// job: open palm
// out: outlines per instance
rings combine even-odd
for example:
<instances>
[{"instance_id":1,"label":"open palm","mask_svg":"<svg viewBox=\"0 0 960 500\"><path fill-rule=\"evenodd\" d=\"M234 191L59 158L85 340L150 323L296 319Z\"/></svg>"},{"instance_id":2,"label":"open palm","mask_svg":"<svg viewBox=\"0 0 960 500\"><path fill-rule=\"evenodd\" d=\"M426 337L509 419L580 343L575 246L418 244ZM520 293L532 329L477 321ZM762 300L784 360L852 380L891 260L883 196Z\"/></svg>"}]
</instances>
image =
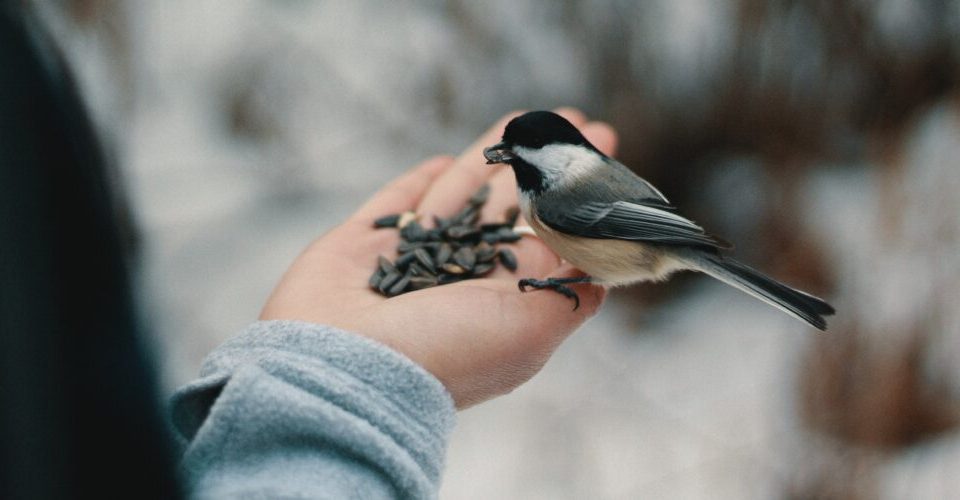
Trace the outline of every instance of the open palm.
<instances>
[{"instance_id":1,"label":"open palm","mask_svg":"<svg viewBox=\"0 0 960 500\"><path fill-rule=\"evenodd\" d=\"M461 409L507 392L530 378L540 369L560 342L599 309L605 295L604 289L590 285L577 285L582 307L573 312L571 300L550 291L521 293L516 286L519 278L576 275L577 271L563 262L537 238L524 238L511 248L517 256L518 268L514 273L500 267L482 279L473 279L385 298L370 289L366 283L380 254L393 259L400 238L396 231L373 229L373 220L384 215L411 210L424 216L422 222L428 225L432 215L450 217L484 183L492 184L489 200L481 212L481 222L500 221L506 208L517 204L515 179L511 170L503 165L485 165L482 148L498 141L506 122L517 114L506 115L457 158L439 157L428 160L383 188L344 223L312 243L294 262L265 305L260 319L296 319L335 326L382 342L423 366L443 383ZM617 136L609 126L596 122L587 123L586 117L571 108L556 110L580 129L593 144L612 155Z\"/></svg>"}]
</instances>

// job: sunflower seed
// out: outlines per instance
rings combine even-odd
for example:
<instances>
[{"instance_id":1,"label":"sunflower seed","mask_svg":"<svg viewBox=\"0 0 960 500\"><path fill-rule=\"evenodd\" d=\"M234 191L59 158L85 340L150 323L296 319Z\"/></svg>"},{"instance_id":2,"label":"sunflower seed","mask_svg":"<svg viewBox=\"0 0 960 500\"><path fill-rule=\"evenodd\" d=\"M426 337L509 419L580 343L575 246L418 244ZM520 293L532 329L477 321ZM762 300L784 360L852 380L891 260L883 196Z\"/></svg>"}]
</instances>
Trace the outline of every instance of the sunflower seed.
<instances>
[{"instance_id":1,"label":"sunflower seed","mask_svg":"<svg viewBox=\"0 0 960 500\"><path fill-rule=\"evenodd\" d=\"M400 270L407 269L410 263L416 260L415 250L401 254L394 262L395 267Z\"/></svg>"},{"instance_id":2,"label":"sunflower seed","mask_svg":"<svg viewBox=\"0 0 960 500\"><path fill-rule=\"evenodd\" d=\"M480 232L478 228L466 226L456 226L449 228L446 232L447 236L456 240L462 240L471 238L480 235Z\"/></svg>"},{"instance_id":3,"label":"sunflower seed","mask_svg":"<svg viewBox=\"0 0 960 500\"><path fill-rule=\"evenodd\" d=\"M397 251L400 253L406 253L425 246L425 242L416 242L402 241L397 247Z\"/></svg>"},{"instance_id":4,"label":"sunflower seed","mask_svg":"<svg viewBox=\"0 0 960 500\"><path fill-rule=\"evenodd\" d=\"M461 274L447 274L445 273L438 276L438 284L441 285L448 284L456 282L461 281L466 277Z\"/></svg>"},{"instance_id":5,"label":"sunflower seed","mask_svg":"<svg viewBox=\"0 0 960 500\"><path fill-rule=\"evenodd\" d=\"M419 217L416 213L411 211L408 211L400 214L396 227L402 229L412 222L416 221Z\"/></svg>"},{"instance_id":6,"label":"sunflower seed","mask_svg":"<svg viewBox=\"0 0 960 500\"><path fill-rule=\"evenodd\" d=\"M400 214L394 214L381 217L375 220L373 224L375 228L390 228L397 227L400 218Z\"/></svg>"},{"instance_id":7,"label":"sunflower seed","mask_svg":"<svg viewBox=\"0 0 960 500\"><path fill-rule=\"evenodd\" d=\"M472 270L476 263L477 257L475 252L468 246L462 247L453 254L453 258L455 263L467 271Z\"/></svg>"},{"instance_id":8,"label":"sunflower seed","mask_svg":"<svg viewBox=\"0 0 960 500\"><path fill-rule=\"evenodd\" d=\"M498 230L497 235L500 241L510 243L515 242L521 239L521 235L515 232L509 228L505 227Z\"/></svg>"},{"instance_id":9,"label":"sunflower seed","mask_svg":"<svg viewBox=\"0 0 960 500\"><path fill-rule=\"evenodd\" d=\"M481 276L486 274L493 270L496 264L491 262L492 263L481 263L476 265L473 269L473 276Z\"/></svg>"},{"instance_id":10,"label":"sunflower seed","mask_svg":"<svg viewBox=\"0 0 960 500\"><path fill-rule=\"evenodd\" d=\"M446 229L450 224L450 220L434 215L433 217L434 223L436 228L442 231Z\"/></svg>"},{"instance_id":11,"label":"sunflower seed","mask_svg":"<svg viewBox=\"0 0 960 500\"><path fill-rule=\"evenodd\" d=\"M408 273L394 283L387 291L387 295L391 297L401 294L407 287L411 281L411 277L409 273Z\"/></svg>"},{"instance_id":12,"label":"sunflower seed","mask_svg":"<svg viewBox=\"0 0 960 500\"><path fill-rule=\"evenodd\" d=\"M453 252L452 246L448 243L442 243L438 249L435 254L435 261L437 265L442 265L448 261L451 256Z\"/></svg>"},{"instance_id":13,"label":"sunflower seed","mask_svg":"<svg viewBox=\"0 0 960 500\"><path fill-rule=\"evenodd\" d=\"M471 225L476 223L479 218L479 211L476 206L468 205L455 215L451 221L451 225Z\"/></svg>"},{"instance_id":14,"label":"sunflower seed","mask_svg":"<svg viewBox=\"0 0 960 500\"><path fill-rule=\"evenodd\" d=\"M400 234L403 239L413 242L424 241L427 239L427 234L423 227L416 221L412 221L400 230Z\"/></svg>"},{"instance_id":15,"label":"sunflower seed","mask_svg":"<svg viewBox=\"0 0 960 500\"><path fill-rule=\"evenodd\" d=\"M500 238L496 232L491 233L483 233L481 237L482 241L489 244L495 244L499 242Z\"/></svg>"},{"instance_id":16,"label":"sunflower seed","mask_svg":"<svg viewBox=\"0 0 960 500\"><path fill-rule=\"evenodd\" d=\"M396 267L386 258L382 256L378 256L378 265L381 270L386 274L397 271Z\"/></svg>"},{"instance_id":17,"label":"sunflower seed","mask_svg":"<svg viewBox=\"0 0 960 500\"><path fill-rule=\"evenodd\" d=\"M512 227L515 225L519 217L520 213L519 207L515 206L510 206L504 213L504 217L505 223Z\"/></svg>"},{"instance_id":18,"label":"sunflower seed","mask_svg":"<svg viewBox=\"0 0 960 500\"><path fill-rule=\"evenodd\" d=\"M480 225L481 232L482 230L484 233L491 232L496 232L502 228L506 227L507 228L511 228L512 226L506 223L488 223Z\"/></svg>"},{"instance_id":19,"label":"sunflower seed","mask_svg":"<svg viewBox=\"0 0 960 500\"><path fill-rule=\"evenodd\" d=\"M386 294L393 284L395 284L401 277L399 273L395 271L389 272L383 277L378 285L378 289L381 293Z\"/></svg>"},{"instance_id":20,"label":"sunflower seed","mask_svg":"<svg viewBox=\"0 0 960 500\"><path fill-rule=\"evenodd\" d=\"M468 201L471 205L476 206L481 206L486 203L491 189L489 184L485 184L480 188L472 195Z\"/></svg>"},{"instance_id":21,"label":"sunflower seed","mask_svg":"<svg viewBox=\"0 0 960 500\"><path fill-rule=\"evenodd\" d=\"M435 277L423 276L412 276L410 279L409 286L411 290L419 290L437 285L439 280Z\"/></svg>"},{"instance_id":22,"label":"sunflower seed","mask_svg":"<svg viewBox=\"0 0 960 500\"><path fill-rule=\"evenodd\" d=\"M436 268L433 260L427 250L420 248L413 252L417 260L424 268L432 273L436 273Z\"/></svg>"},{"instance_id":23,"label":"sunflower seed","mask_svg":"<svg viewBox=\"0 0 960 500\"><path fill-rule=\"evenodd\" d=\"M379 283L385 274L382 269L378 267L370 277L368 281L369 286L374 289L378 288Z\"/></svg>"},{"instance_id":24,"label":"sunflower seed","mask_svg":"<svg viewBox=\"0 0 960 500\"><path fill-rule=\"evenodd\" d=\"M517 270L517 260L515 255L510 249L501 248L498 252L499 259L502 264L508 269L512 272Z\"/></svg>"},{"instance_id":25,"label":"sunflower seed","mask_svg":"<svg viewBox=\"0 0 960 500\"><path fill-rule=\"evenodd\" d=\"M478 262L486 263L492 261L496 255L497 251L494 247L485 241L482 241L474 247Z\"/></svg>"},{"instance_id":26,"label":"sunflower seed","mask_svg":"<svg viewBox=\"0 0 960 500\"><path fill-rule=\"evenodd\" d=\"M428 276L432 274L425 270L418 262L414 262L409 265L407 270L411 275L416 276Z\"/></svg>"},{"instance_id":27,"label":"sunflower seed","mask_svg":"<svg viewBox=\"0 0 960 500\"><path fill-rule=\"evenodd\" d=\"M468 225L475 225L479 221L480 215L479 210L471 210L468 215L461 220L461 223Z\"/></svg>"},{"instance_id":28,"label":"sunflower seed","mask_svg":"<svg viewBox=\"0 0 960 500\"><path fill-rule=\"evenodd\" d=\"M466 270L461 266L455 263L447 263L442 266L442 268L445 272L450 274L457 275L465 274Z\"/></svg>"}]
</instances>

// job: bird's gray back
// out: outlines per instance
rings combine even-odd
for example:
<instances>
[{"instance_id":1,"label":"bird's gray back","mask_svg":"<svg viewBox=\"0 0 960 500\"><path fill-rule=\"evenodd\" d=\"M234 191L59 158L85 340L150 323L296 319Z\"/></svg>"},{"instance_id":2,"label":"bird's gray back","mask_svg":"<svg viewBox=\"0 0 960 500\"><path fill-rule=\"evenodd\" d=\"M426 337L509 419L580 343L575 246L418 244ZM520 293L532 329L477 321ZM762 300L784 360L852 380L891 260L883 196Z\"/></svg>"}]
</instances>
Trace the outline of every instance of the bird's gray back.
<instances>
[{"instance_id":1,"label":"bird's gray back","mask_svg":"<svg viewBox=\"0 0 960 500\"><path fill-rule=\"evenodd\" d=\"M607 157L605 168L598 168L587 177L567 186L559 186L542 194L542 200L546 202L556 201L563 204L581 205L589 203L611 203L622 201L660 207L670 207L668 200L653 186L620 163Z\"/></svg>"}]
</instances>

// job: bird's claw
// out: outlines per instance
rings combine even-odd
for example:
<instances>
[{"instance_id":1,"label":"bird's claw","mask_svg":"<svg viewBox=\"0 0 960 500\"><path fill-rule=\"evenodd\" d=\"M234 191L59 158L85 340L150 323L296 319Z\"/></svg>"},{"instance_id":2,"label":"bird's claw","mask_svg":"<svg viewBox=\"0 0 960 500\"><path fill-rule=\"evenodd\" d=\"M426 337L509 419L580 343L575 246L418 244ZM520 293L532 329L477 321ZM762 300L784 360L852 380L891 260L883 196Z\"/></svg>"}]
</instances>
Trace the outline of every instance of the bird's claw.
<instances>
[{"instance_id":1,"label":"bird's claw","mask_svg":"<svg viewBox=\"0 0 960 500\"><path fill-rule=\"evenodd\" d=\"M585 278L548 278L544 280L530 279L522 279L518 281L518 287L521 292L527 292L526 288L529 287L536 289L551 289L574 301L573 312L579 308L580 302L578 294L565 284L572 283L590 283L590 277Z\"/></svg>"}]
</instances>

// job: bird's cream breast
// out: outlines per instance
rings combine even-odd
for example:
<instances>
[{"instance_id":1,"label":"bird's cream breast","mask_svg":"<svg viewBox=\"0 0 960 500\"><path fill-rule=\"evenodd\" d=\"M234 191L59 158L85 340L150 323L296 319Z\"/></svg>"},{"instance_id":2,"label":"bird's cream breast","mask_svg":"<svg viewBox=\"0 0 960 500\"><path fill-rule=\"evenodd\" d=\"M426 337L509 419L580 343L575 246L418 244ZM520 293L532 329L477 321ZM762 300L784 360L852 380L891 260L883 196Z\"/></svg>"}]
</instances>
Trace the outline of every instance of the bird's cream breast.
<instances>
[{"instance_id":1,"label":"bird's cream breast","mask_svg":"<svg viewBox=\"0 0 960 500\"><path fill-rule=\"evenodd\" d=\"M534 232L555 252L561 257L602 284L610 286L623 285L640 281L652 281L664 279L672 272L685 266L668 255L659 247L635 241L587 238L568 235L552 229L542 222L530 208L529 200L521 200L521 210Z\"/></svg>"}]
</instances>

